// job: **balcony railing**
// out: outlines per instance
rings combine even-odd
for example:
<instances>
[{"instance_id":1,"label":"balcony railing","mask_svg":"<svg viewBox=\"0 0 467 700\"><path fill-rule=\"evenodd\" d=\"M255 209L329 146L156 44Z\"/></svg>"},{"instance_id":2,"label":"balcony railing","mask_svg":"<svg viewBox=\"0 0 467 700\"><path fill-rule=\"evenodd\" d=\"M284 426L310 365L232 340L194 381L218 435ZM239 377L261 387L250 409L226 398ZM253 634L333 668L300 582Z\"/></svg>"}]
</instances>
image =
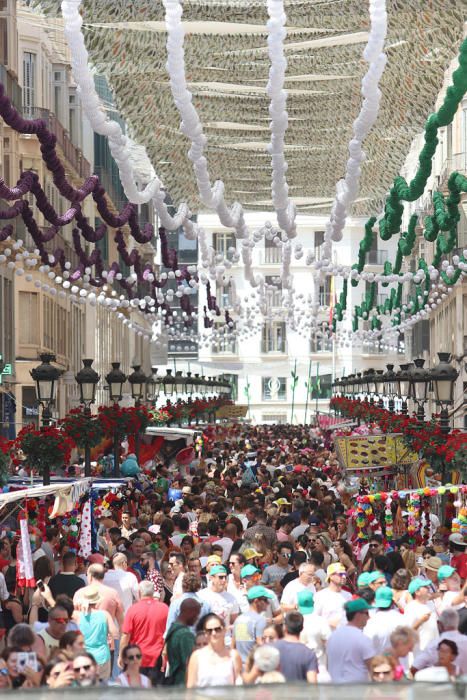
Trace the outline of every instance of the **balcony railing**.
<instances>
[{"instance_id":1,"label":"balcony railing","mask_svg":"<svg viewBox=\"0 0 467 700\"><path fill-rule=\"evenodd\" d=\"M315 337L310 340L310 354L328 353L332 353L333 349L333 343L332 339L328 338L323 338Z\"/></svg>"},{"instance_id":2,"label":"balcony railing","mask_svg":"<svg viewBox=\"0 0 467 700\"><path fill-rule=\"evenodd\" d=\"M443 191L447 186L449 177L453 171L457 171L464 175L467 174L467 152L461 152L453 155L445 160L441 169L441 173L438 177L438 188Z\"/></svg>"},{"instance_id":3,"label":"balcony railing","mask_svg":"<svg viewBox=\"0 0 467 700\"><path fill-rule=\"evenodd\" d=\"M277 342L267 342L263 340L261 343L261 354L287 354L287 341Z\"/></svg>"},{"instance_id":4,"label":"balcony railing","mask_svg":"<svg viewBox=\"0 0 467 700\"><path fill-rule=\"evenodd\" d=\"M43 119L46 123L48 129L55 135L58 145L63 152L65 157L68 162L79 176L84 179L89 177L91 173L91 166L79 148L73 144L68 133L61 123L53 113L47 109L35 107L22 107L22 114L25 119Z\"/></svg>"},{"instance_id":5,"label":"balcony railing","mask_svg":"<svg viewBox=\"0 0 467 700\"><path fill-rule=\"evenodd\" d=\"M388 250L370 250L368 253L367 264L374 265L384 265L388 258Z\"/></svg>"},{"instance_id":6,"label":"balcony railing","mask_svg":"<svg viewBox=\"0 0 467 700\"><path fill-rule=\"evenodd\" d=\"M282 252L281 248L273 247L264 247L264 264L278 264L282 262Z\"/></svg>"}]
</instances>

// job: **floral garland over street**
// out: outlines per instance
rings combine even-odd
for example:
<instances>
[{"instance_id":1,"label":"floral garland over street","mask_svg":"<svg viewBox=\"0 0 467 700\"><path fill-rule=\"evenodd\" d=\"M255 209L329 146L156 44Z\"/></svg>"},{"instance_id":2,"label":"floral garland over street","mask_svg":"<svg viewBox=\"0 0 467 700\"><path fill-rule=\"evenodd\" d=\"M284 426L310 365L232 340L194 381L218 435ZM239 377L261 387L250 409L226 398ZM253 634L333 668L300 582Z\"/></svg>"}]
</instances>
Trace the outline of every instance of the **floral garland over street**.
<instances>
[{"instance_id":1,"label":"floral garland over street","mask_svg":"<svg viewBox=\"0 0 467 700\"><path fill-rule=\"evenodd\" d=\"M371 423L376 424L383 433L401 433L406 444L412 451L418 452L420 457L426 459L434 469L442 469L447 466L451 469L465 470L467 462L467 433L459 430L453 430L447 435L443 434L440 425L436 421L437 415L431 421L419 423L414 416L392 413L367 402L343 397L333 397L329 406L341 415Z\"/></svg>"}]
</instances>

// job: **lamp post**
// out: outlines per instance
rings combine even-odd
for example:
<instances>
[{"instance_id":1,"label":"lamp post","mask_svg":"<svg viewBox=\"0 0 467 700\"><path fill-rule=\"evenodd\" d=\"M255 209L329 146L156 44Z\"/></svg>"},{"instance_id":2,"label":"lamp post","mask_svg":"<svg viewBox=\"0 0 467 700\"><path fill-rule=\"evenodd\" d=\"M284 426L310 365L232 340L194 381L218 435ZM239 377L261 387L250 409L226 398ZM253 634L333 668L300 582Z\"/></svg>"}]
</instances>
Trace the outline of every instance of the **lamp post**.
<instances>
[{"instance_id":1,"label":"lamp post","mask_svg":"<svg viewBox=\"0 0 467 700\"><path fill-rule=\"evenodd\" d=\"M145 374L141 369L141 365L133 365L133 372L128 377L129 384L130 382L132 398L134 399L136 408L140 407L141 403L145 396L145 392L147 379ZM135 453L139 465L140 447L140 434L138 430L135 436Z\"/></svg>"},{"instance_id":2,"label":"lamp post","mask_svg":"<svg viewBox=\"0 0 467 700\"><path fill-rule=\"evenodd\" d=\"M410 375L409 370L411 366L411 362L406 364L400 364L400 369L396 376L397 392L402 401L401 408L401 413L406 416L408 412L407 404L407 400L410 394Z\"/></svg>"},{"instance_id":3,"label":"lamp post","mask_svg":"<svg viewBox=\"0 0 467 700\"><path fill-rule=\"evenodd\" d=\"M424 420L424 405L427 399L427 394L430 381L430 373L424 369L424 359L420 358L414 359L414 367L409 371L410 381L410 396L415 402L417 406L417 421L421 424Z\"/></svg>"},{"instance_id":4,"label":"lamp post","mask_svg":"<svg viewBox=\"0 0 467 700\"><path fill-rule=\"evenodd\" d=\"M430 372L430 378L433 385L436 403L441 406L440 419L440 425L442 433L446 435L450 432L448 406L453 404L455 383L460 373L450 364L451 357L450 353L438 352L439 362Z\"/></svg>"},{"instance_id":5,"label":"lamp post","mask_svg":"<svg viewBox=\"0 0 467 700\"><path fill-rule=\"evenodd\" d=\"M31 377L36 383L36 388L38 400L42 407L42 424L44 428L49 425L51 420L51 408L55 401L57 382L61 374L60 370L50 363L56 359L55 354L43 353L38 356L42 363L30 371ZM43 485L50 485L50 468L47 464L43 470Z\"/></svg>"},{"instance_id":6,"label":"lamp post","mask_svg":"<svg viewBox=\"0 0 467 700\"><path fill-rule=\"evenodd\" d=\"M151 367L151 374L147 379L146 393L148 400L152 402L153 407L157 407L156 406L160 391L160 384L161 380L157 375L158 370L157 367Z\"/></svg>"},{"instance_id":7,"label":"lamp post","mask_svg":"<svg viewBox=\"0 0 467 700\"><path fill-rule=\"evenodd\" d=\"M118 403L122 399L123 385L127 378L123 371L120 368L120 362L112 362L112 370L106 375L105 379L108 385L110 400L114 403L114 407L118 407ZM114 436L113 455L114 457L113 474L115 478L119 476L119 465L120 449L118 432L115 430Z\"/></svg>"},{"instance_id":8,"label":"lamp post","mask_svg":"<svg viewBox=\"0 0 467 700\"><path fill-rule=\"evenodd\" d=\"M386 364L387 371L384 375L384 383L386 387L385 391L388 398L388 408L391 413L393 413L395 409L395 402L394 400L397 393L396 388L396 374L394 371L394 364Z\"/></svg>"},{"instance_id":9,"label":"lamp post","mask_svg":"<svg viewBox=\"0 0 467 700\"><path fill-rule=\"evenodd\" d=\"M83 412L85 416L91 416L91 404L95 402L96 388L100 378L98 374L92 367L93 359L83 359L83 366L75 376L76 382L78 383L80 391L80 402L83 406ZM85 477L91 477L91 448L87 444L84 449L85 467Z\"/></svg>"},{"instance_id":10,"label":"lamp post","mask_svg":"<svg viewBox=\"0 0 467 700\"><path fill-rule=\"evenodd\" d=\"M384 390L384 370L376 370L374 376L374 380L375 392L378 397L378 407L383 409L384 404L383 400Z\"/></svg>"}]
</instances>

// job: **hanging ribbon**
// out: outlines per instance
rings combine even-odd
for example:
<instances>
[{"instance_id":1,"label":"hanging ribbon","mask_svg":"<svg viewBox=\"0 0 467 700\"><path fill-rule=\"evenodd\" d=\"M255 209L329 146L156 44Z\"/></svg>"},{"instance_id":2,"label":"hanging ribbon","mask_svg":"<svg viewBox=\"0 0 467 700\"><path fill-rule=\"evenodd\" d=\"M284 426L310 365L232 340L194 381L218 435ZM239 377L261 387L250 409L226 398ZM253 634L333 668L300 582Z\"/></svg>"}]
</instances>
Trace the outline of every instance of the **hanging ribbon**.
<instances>
[{"instance_id":1,"label":"hanging ribbon","mask_svg":"<svg viewBox=\"0 0 467 700\"><path fill-rule=\"evenodd\" d=\"M20 539L17 548L17 554L16 577L18 586L22 588L34 588L36 584L34 576L31 546L29 535L28 524L27 518L23 515L19 520L20 530Z\"/></svg>"}]
</instances>

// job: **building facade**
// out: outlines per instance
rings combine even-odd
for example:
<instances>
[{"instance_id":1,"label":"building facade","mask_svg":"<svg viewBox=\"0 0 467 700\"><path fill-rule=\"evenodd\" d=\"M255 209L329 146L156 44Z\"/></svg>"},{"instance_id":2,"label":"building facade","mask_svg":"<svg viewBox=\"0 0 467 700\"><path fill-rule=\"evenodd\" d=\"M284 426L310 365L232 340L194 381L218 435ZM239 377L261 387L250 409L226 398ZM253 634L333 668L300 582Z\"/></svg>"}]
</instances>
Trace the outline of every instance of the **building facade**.
<instances>
[{"instance_id":1,"label":"building facade","mask_svg":"<svg viewBox=\"0 0 467 700\"><path fill-rule=\"evenodd\" d=\"M12 437L23 424L39 421L36 391L29 371L38 364L38 354L52 351L63 374L59 382L54 417L58 418L79 403L79 390L74 378L85 357L94 358L96 369L102 377L97 399L100 404L107 401L103 378L110 368L111 361L120 361L127 374L135 361L149 369L149 345L106 308L71 300L69 294L52 296L41 289L48 276L34 268L31 281L13 274L5 265L0 265L0 342L1 362L6 363L12 372L1 376L0 422L3 434ZM112 158L103 161L102 156L105 146L97 141L83 112L72 76L69 56L61 25L58 21L43 19L17 0L0 0L0 79L14 105L25 119L42 118L56 138L57 152L73 185L78 187L92 173L97 171L109 193L109 204L114 210L123 206L120 191L114 186L116 165ZM23 170L34 169L49 200L60 215L68 209L68 203L58 192L42 160L39 142L35 136L18 134L0 120L0 175L10 187L17 180ZM62 228L46 246L51 254L58 247L63 248L67 260L74 266L78 260L72 242L72 224ZM13 221L13 237L23 242L21 250L35 251L35 244L20 218ZM104 242L106 263L120 259L110 229ZM82 212L95 225L99 223L93 201L87 197ZM39 227L47 224L35 205L33 196L26 195ZM134 320L135 312L130 310L127 315L129 321ZM150 208L145 213L149 221L154 218ZM145 253L153 257L153 245ZM90 243L82 245L89 253ZM145 323L138 314L138 324Z\"/></svg>"},{"instance_id":2,"label":"building facade","mask_svg":"<svg viewBox=\"0 0 467 700\"><path fill-rule=\"evenodd\" d=\"M253 269L264 276L267 287L267 299L268 311L261 326L254 335L238 343L234 339L220 340L200 349L199 368L207 375L235 370L234 380L238 402L248 404L250 418L257 423L301 422L309 421L314 413L328 411L333 378L372 367L383 370L387 363L397 364L400 358L383 347L362 346L356 347L349 342L336 343L319 330L320 322L329 321L330 311L342 288L342 279L337 278L334 285L329 276L319 289L319 302L318 327L312 332L305 332L301 329L293 330L286 320L287 313L283 306L283 294L277 279L280 274L282 250L264 238L255 247L253 254ZM296 242L302 243L304 250L311 251L317 260L321 257L326 220L324 216L298 215ZM344 231L343 239L335 249L335 263L347 265L357 260L358 247L364 231L364 219L350 219ZM235 233L220 226L215 215L200 215L200 224L209 234L208 241L219 255L235 245ZM291 267L296 295L302 294L306 297L313 288L311 269L305 264L305 255L298 260L293 256ZM243 263L239 261L233 265L229 272L234 283L236 293L241 300L249 298L254 291L245 280ZM381 272L385 261L394 254L390 243L382 249L375 246L368 256L367 272ZM217 286L213 281L211 290L221 311L232 308L233 299L230 288ZM356 288L349 286L348 310L361 302L365 291L364 283L360 283ZM252 231L264 226L265 213L248 213L245 220ZM340 326L348 331L351 327L351 315L349 312ZM200 308L205 304L205 287L200 287ZM200 314L199 327L203 333L203 318ZM222 325L226 322L221 314L218 323ZM291 373L298 375L296 383Z\"/></svg>"}]
</instances>

